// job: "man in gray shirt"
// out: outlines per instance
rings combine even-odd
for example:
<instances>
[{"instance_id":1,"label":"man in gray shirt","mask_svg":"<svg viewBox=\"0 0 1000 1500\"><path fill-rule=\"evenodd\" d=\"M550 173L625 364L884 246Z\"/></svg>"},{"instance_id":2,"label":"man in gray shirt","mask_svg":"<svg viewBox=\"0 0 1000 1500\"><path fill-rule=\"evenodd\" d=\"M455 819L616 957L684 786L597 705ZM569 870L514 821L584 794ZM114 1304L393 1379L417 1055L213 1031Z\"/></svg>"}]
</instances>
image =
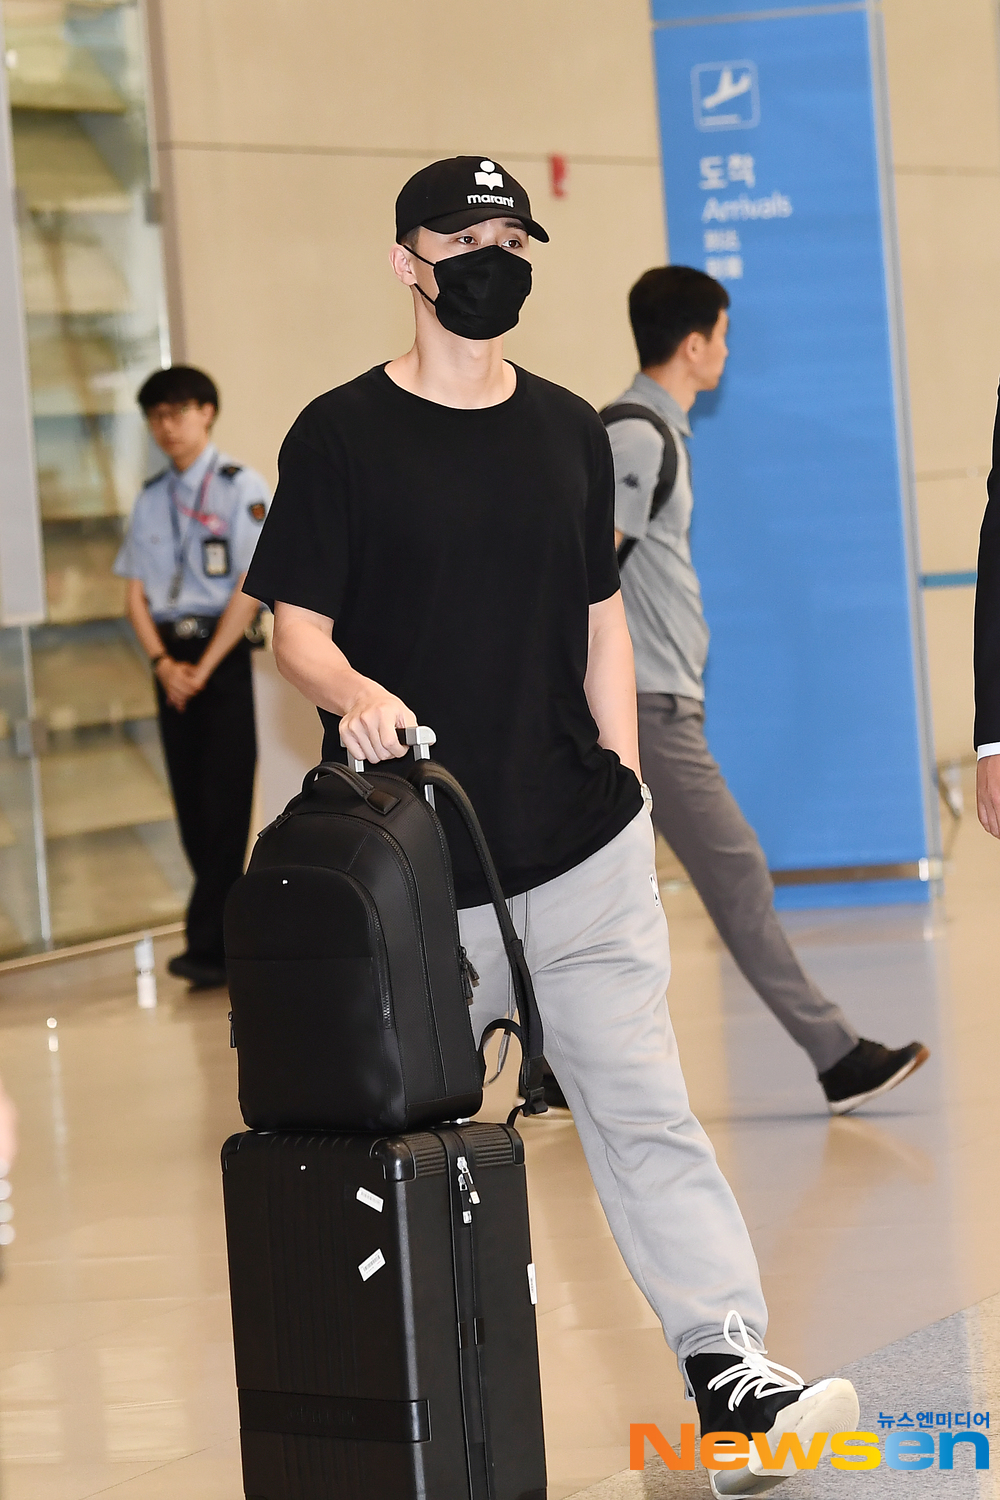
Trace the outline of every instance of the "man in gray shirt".
<instances>
[{"instance_id":1,"label":"man in gray shirt","mask_svg":"<svg viewBox=\"0 0 1000 1500\"><path fill-rule=\"evenodd\" d=\"M708 750L704 734L704 672L709 636L689 543L693 496L686 438L690 436L688 414L699 392L717 388L727 358L728 294L718 282L694 268L671 266L648 270L630 291L629 308L641 369L630 388L604 411L614 456L616 487L615 522L623 598L635 654L641 766L653 798L652 820L684 866L736 963L776 1018L812 1058L832 1113L844 1114L898 1084L928 1058L928 1049L918 1042L893 1050L858 1036L842 1012L804 973L776 916L767 859Z\"/></svg>"}]
</instances>

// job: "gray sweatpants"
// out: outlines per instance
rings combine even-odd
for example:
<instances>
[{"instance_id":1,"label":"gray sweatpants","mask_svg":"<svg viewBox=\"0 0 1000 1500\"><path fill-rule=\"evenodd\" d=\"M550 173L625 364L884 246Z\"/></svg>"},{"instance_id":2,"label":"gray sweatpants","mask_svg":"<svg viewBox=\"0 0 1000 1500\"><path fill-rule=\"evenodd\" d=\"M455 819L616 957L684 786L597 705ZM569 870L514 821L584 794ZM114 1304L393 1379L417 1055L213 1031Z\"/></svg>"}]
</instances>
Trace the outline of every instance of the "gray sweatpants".
<instances>
[{"instance_id":1,"label":"gray sweatpants","mask_svg":"<svg viewBox=\"0 0 1000 1500\"><path fill-rule=\"evenodd\" d=\"M773 887L764 853L710 753L704 735L704 707L698 700L669 694L639 694L640 765L653 797L652 821L682 863L723 940L743 974L788 1033L806 1050L819 1073L830 1068L856 1046L859 1038L840 1008L823 994L802 969L774 910Z\"/></svg>"},{"instance_id":2,"label":"gray sweatpants","mask_svg":"<svg viewBox=\"0 0 1000 1500\"><path fill-rule=\"evenodd\" d=\"M644 810L609 844L575 868L508 903L530 967L545 1031L545 1053L564 1090L601 1203L625 1263L658 1317L679 1363L698 1352L727 1352L721 1329L728 1310L737 1308L751 1331L763 1340L767 1317L756 1260L740 1210L719 1168L710 1141L691 1112L666 1001L670 967L669 939L657 888L652 825ZM509 972L493 908L484 905L459 912L462 940L480 976L471 1011L477 1041L486 1023L509 1012Z\"/></svg>"}]
</instances>

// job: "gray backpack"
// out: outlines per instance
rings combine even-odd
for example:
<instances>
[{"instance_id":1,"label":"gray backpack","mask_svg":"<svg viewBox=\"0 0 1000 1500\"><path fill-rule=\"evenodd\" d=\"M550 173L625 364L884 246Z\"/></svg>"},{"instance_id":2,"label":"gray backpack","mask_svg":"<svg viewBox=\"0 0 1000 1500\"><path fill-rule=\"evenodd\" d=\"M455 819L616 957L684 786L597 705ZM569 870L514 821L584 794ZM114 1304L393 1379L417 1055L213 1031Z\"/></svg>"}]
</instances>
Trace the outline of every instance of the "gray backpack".
<instances>
[{"instance_id":1,"label":"gray backpack","mask_svg":"<svg viewBox=\"0 0 1000 1500\"><path fill-rule=\"evenodd\" d=\"M678 467L677 445L672 431L668 423L648 407L639 403L617 402L603 408L599 414L606 427L623 420L640 419L650 423L664 440L664 451L660 469L650 508L649 519L650 524L669 499L676 482ZM617 550L618 565L620 569L636 544L637 538L625 537Z\"/></svg>"}]
</instances>

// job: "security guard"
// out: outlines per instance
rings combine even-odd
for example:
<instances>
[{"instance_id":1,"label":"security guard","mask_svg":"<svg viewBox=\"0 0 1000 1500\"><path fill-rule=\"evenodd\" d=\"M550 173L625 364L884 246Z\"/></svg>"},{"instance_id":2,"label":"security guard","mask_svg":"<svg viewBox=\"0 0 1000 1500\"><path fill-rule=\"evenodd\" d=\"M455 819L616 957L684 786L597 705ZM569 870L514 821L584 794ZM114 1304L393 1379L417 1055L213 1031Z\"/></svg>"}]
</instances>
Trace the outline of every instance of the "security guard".
<instances>
[{"instance_id":1,"label":"security guard","mask_svg":"<svg viewBox=\"0 0 1000 1500\"><path fill-rule=\"evenodd\" d=\"M259 606L240 591L271 499L263 477L221 454L210 439L220 403L215 383L199 369L176 365L152 374L137 394L154 440L171 463L147 483L138 498L113 572L129 580L126 611L155 675L161 736L183 844L195 877L186 923L187 950L169 960L168 969L200 989L226 983L222 909L230 887L241 874L249 832L256 753L250 646L247 636Z\"/></svg>"}]
</instances>

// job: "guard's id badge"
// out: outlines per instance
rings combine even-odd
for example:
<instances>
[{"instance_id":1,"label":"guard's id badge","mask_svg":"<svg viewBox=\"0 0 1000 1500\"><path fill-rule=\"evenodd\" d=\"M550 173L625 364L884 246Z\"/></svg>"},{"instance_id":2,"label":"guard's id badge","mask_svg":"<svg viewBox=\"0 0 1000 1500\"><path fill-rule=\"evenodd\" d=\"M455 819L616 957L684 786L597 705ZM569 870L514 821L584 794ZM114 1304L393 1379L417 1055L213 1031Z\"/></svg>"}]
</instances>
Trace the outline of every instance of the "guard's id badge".
<instances>
[{"instance_id":1,"label":"guard's id badge","mask_svg":"<svg viewBox=\"0 0 1000 1500\"><path fill-rule=\"evenodd\" d=\"M229 575L231 566L228 540L224 538L207 537L202 540L203 564L203 571L207 577L224 577Z\"/></svg>"}]
</instances>

